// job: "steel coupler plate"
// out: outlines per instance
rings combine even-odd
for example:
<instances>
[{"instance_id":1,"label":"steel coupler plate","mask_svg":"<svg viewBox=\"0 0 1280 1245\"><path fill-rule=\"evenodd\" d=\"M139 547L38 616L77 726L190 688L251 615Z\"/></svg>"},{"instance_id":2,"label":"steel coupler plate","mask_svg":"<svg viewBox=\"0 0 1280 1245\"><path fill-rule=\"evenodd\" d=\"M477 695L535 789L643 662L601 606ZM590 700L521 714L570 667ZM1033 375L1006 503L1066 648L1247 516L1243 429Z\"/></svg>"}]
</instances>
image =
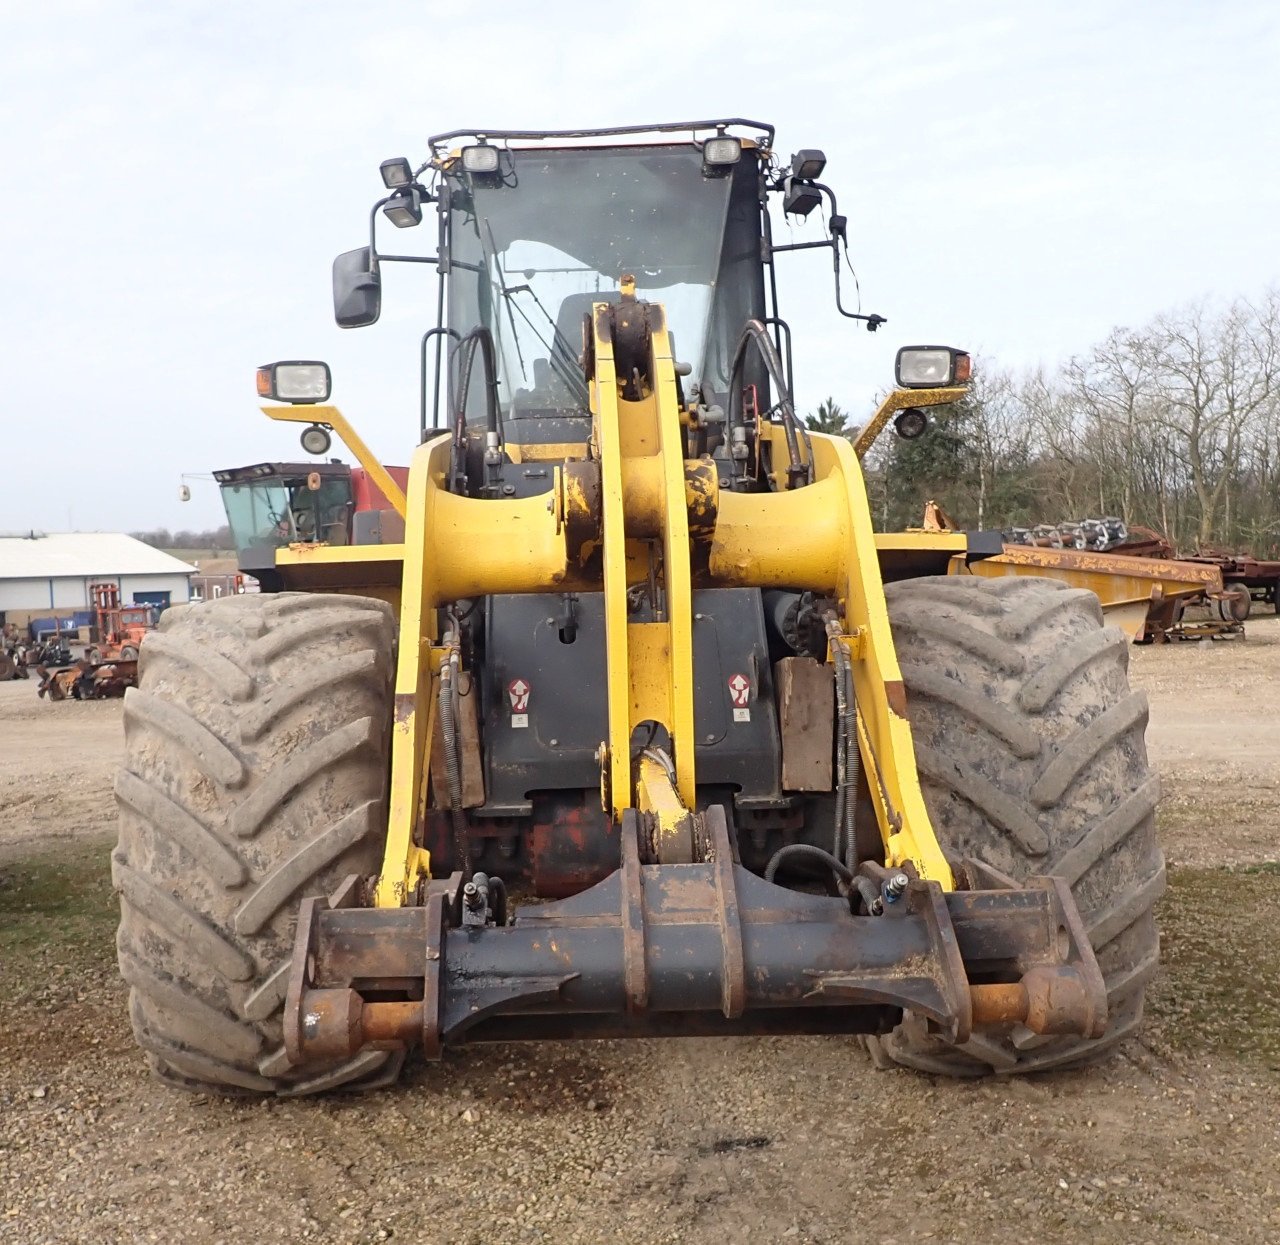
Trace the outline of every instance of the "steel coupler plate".
<instances>
[{"instance_id":1,"label":"steel coupler plate","mask_svg":"<svg viewBox=\"0 0 1280 1245\"><path fill-rule=\"evenodd\" d=\"M909 1009L951 1042L964 1042L976 1027L1023 1025L1037 1033L1100 1036L1106 1025L1106 991L1073 900L1060 879L1030 878L1023 887L945 892L934 882L914 881L882 917L853 915L845 899L792 891L765 881L736 863L722 813L711 826L709 859L695 864L641 865L633 827L624 826L622 868L571 899L523 909L508 926L462 927L460 919L460 876L432 883L422 906L388 909L331 906L325 898L306 900L300 918L285 1014L286 1049L295 1063L347 1056L366 1046L397 1048L422 1044L430 1057L461 1041L618 1036L886 1031Z\"/></svg>"}]
</instances>

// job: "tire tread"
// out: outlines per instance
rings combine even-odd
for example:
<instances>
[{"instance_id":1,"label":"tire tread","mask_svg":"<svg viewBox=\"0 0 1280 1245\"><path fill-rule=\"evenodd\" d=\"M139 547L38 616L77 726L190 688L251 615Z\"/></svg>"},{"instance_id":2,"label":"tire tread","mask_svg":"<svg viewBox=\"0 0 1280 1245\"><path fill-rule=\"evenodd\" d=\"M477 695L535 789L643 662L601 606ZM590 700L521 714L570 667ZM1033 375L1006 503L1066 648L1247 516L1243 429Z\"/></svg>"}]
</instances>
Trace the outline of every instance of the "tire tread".
<instances>
[{"instance_id":1,"label":"tire tread","mask_svg":"<svg viewBox=\"0 0 1280 1245\"><path fill-rule=\"evenodd\" d=\"M1082 1064L1102 1057L1139 1027L1144 989L1157 970L1160 950L1152 910L1165 885L1164 865L1153 827L1160 782L1148 768L1143 736L1148 714L1146 694L1128 688L1128 643L1117 629L1105 626L1095 594L1036 577L973 578L958 589L945 576L895 582L885 591L902 670L926 807L944 850L975 857L1016 881L1033 874L1058 874L1071 885L1107 984L1111 1023L1102 1038L1039 1037L1024 1029L981 1033L961 1047L951 1047L909 1012L893 1032L865 1040L874 1063L954 1076L1007 1075ZM974 593L985 603L972 609Z\"/></svg>"},{"instance_id":2,"label":"tire tread","mask_svg":"<svg viewBox=\"0 0 1280 1245\"><path fill-rule=\"evenodd\" d=\"M289 1066L281 1044L281 1020L297 906L304 894L330 894L349 873L372 874L380 864L387 777L394 616L383 602L339 595L240 596L166 611L160 628L142 643L140 686L126 695L126 762L116 781L121 836L113 858L113 880L120 897L119 964L130 991L129 1011L136 1038L158 1078L178 1088L234 1094L297 1094L376 1084L399 1069L400 1055L372 1049L350 1060L299 1069Z\"/></svg>"}]
</instances>

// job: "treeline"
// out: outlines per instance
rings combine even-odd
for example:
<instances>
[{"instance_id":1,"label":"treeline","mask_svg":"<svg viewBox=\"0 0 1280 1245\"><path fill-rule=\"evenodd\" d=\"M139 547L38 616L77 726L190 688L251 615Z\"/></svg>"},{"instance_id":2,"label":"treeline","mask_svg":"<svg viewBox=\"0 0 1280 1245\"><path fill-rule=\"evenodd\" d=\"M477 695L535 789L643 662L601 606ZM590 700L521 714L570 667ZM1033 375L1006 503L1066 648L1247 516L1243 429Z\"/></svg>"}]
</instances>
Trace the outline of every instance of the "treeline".
<instances>
[{"instance_id":1,"label":"treeline","mask_svg":"<svg viewBox=\"0 0 1280 1245\"><path fill-rule=\"evenodd\" d=\"M171 549L223 550L233 548L230 527L225 524L217 528L198 531L184 530L155 529L150 531L138 531L130 533L132 537L156 548Z\"/></svg>"},{"instance_id":2,"label":"treeline","mask_svg":"<svg viewBox=\"0 0 1280 1245\"><path fill-rule=\"evenodd\" d=\"M924 501L933 498L963 527L1008 528L1116 515L1128 524L1157 528L1182 552L1215 547L1275 556L1280 550L1280 289L1272 288L1256 301L1238 299L1225 306L1202 302L1159 316L1138 329L1117 328L1093 348L1052 371L1013 372L989 360L979 361L969 396L951 407L931 409L931 431L914 441L883 435L865 462L875 518L885 529L918 523ZM844 414L828 400L807 422L825 431L841 431Z\"/></svg>"}]
</instances>

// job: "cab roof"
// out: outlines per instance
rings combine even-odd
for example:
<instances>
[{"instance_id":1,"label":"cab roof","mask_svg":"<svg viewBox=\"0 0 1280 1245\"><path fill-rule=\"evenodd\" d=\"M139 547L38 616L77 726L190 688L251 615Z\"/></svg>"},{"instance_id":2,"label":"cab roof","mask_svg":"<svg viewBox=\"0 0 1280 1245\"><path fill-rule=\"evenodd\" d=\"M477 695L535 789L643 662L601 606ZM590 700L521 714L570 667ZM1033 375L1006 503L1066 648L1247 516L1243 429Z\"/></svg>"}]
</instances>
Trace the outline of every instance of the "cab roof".
<instances>
[{"instance_id":1,"label":"cab roof","mask_svg":"<svg viewBox=\"0 0 1280 1245\"><path fill-rule=\"evenodd\" d=\"M579 140L638 139L658 135L687 134L693 142L737 129L752 132L739 137L765 150L772 147L775 130L771 124L742 118L723 118L707 120L648 124L595 129L553 130L515 130L463 128L432 136L428 141L434 160L447 156L449 146L461 140L474 140L478 142L521 143L550 143L558 145L604 145Z\"/></svg>"}]
</instances>

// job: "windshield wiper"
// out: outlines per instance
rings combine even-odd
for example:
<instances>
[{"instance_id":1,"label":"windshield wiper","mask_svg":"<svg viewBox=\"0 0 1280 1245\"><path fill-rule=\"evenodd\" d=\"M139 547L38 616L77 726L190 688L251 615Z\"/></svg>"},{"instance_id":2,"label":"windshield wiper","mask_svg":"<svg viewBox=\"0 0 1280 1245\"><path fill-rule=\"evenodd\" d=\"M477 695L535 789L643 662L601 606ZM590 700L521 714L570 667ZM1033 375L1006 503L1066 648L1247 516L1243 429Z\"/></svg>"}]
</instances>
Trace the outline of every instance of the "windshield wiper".
<instances>
[{"instance_id":1,"label":"windshield wiper","mask_svg":"<svg viewBox=\"0 0 1280 1245\"><path fill-rule=\"evenodd\" d=\"M576 356L564 335L530 284L509 287L506 282L507 276L499 260L490 222L486 218L485 229L488 234L488 255L497 279L498 289L504 300L512 326L512 335L523 376L528 379L512 312L518 312L535 337L548 352L548 365L584 409L589 406L589 392L585 380L578 370ZM552 330L552 341L548 342L523 308L512 296L523 291L530 294Z\"/></svg>"},{"instance_id":2,"label":"windshield wiper","mask_svg":"<svg viewBox=\"0 0 1280 1245\"><path fill-rule=\"evenodd\" d=\"M577 390L585 406L590 399L585 381L578 370L578 359L571 345L529 283L505 288L504 294L509 295L526 292L530 295L552 329L554 339L548 344L521 308L517 307L539 341L548 349L548 361L561 379L572 389Z\"/></svg>"}]
</instances>

